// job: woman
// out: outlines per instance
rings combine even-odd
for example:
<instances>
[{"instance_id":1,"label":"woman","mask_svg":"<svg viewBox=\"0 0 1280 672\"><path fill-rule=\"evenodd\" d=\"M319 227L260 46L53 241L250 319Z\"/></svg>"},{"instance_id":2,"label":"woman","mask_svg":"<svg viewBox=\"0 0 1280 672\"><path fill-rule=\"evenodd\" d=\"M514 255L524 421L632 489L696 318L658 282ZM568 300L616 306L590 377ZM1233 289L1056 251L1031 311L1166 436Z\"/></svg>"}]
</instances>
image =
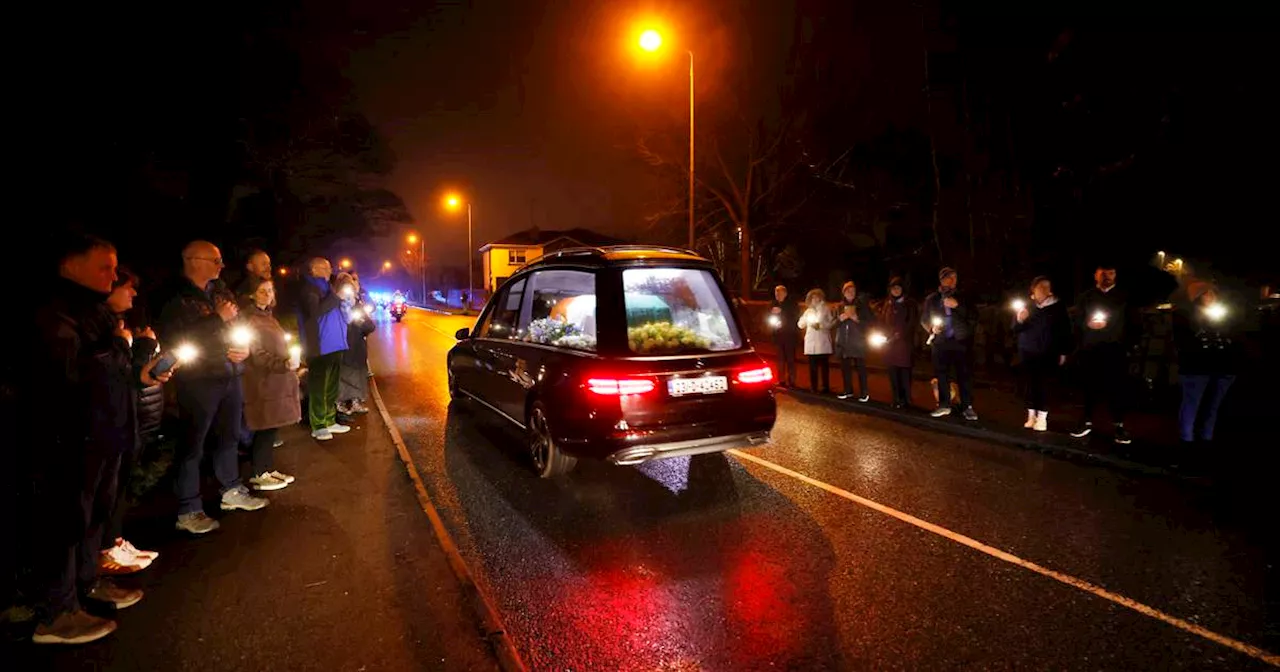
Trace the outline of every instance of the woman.
<instances>
[{"instance_id":1,"label":"woman","mask_svg":"<svg viewBox=\"0 0 1280 672\"><path fill-rule=\"evenodd\" d=\"M811 289L806 296L806 310L801 316L797 326L805 331L804 350L809 362L810 390L818 392L819 374L821 374L821 393L830 395L828 359L833 350L833 346L830 331L836 322L825 300L825 293L820 289Z\"/></svg>"},{"instance_id":2,"label":"woman","mask_svg":"<svg viewBox=\"0 0 1280 672\"><path fill-rule=\"evenodd\" d=\"M347 415L368 413L367 403L369 366L368 361L367 336L373 332L375 327L371 311L366 311L367 304L362 299L358 281L353 275L340 274L337 278L335 285L342 299L342 311L348 325L347 348L343 353L339 383L338 412Z\"/></svg>"},{"instance_id":3,"label":"woman","mask_svg":"<svg viewBox=\"0 0 1280 672\"><path fill-rule=\"evenodd\" d=\"M1179 417L1180 439L1188 445L1197 438L1197 420L1201 418L1198 435L1200 441L1209 442L1213 441L1217 414L1221 403L1234 381L1241 362L1241 342L1235 333L1233 317L1218 300L1216 288L1204 282L1193 282L1187 287L1192 306L1175 312L1173 323L1174 342L1177 350L1182 399Z\"/></svg>"},{"instance_id":4,"label":"woman","mask_svg":"<svg viewBox=\"0 0 1280 672\"><path fill-rule=\"evenodd\" d=\"M283 329L272 313L275 302L274 284L270 279L255 278L243 288L248 294L242 298L241 321L255 333L242 381L244 396L244 416L249 429L254 432L251 450L252 474L249 486L258 491L280 490L294 482L294 477L275 470L273 464L273 452L280 427L296 424L301 420L300 387L298 377L299 362L290 354Z\"/></svg>"},{"instance_id":5,"label":"woman","mask_svg":"<svg viewBox=\"0 0 1280 672\"><path fill-rule=\"evenodd\" d=\"M163 412L163 386L153 378L150 385L136 385L139 389L132 397L133 435L122 452L116 479L116 495L106 522L99 561L99 572L105 575L122 575L139 571L150 565L158 556L158 552L139 550L122 536L123 521L127 508L134 470L146 435L153 435L159 426ZM136 375L149 362L158 350L156 335L149 326L134 333L127 330L125 315L132 309L139 281L136 275L122 266L117 268L117 277L106 303L112 314L116 316L118 328L131 337L131 352L133 368Z\"/></svg>"},{"instance_id":6,"label":"woman","mask_svg":"<svg viewBox=\"0 0 1280 672\"><path fill-rule=\"evenodd\" d=\"M881 306L880 321L883 325L886 338L883 361L888 369L894 408L905 409L910 405L910 397L916 329L919 322L919 306L906 298L902 278L894 276L889 280L889 294Z\"/></svg>"},{"instance_id":7,"label":"woman","mask_svg":"<svg viewBox=\"0 0 1280 672\"><path fill-rule=\"evenodd\" d=\"M855 282L849 281L842 286L842 301L838 308L838 321L835 338L835 351L841 366L844 387L839 399L848 399L854 397L852 382L853 368L857 368L859 384L858 401L864 403L870 401L866 361L867 337L874 320L873 313L864 301L859 300Z\"/></svg>"},{"instance_id":8,"label":"woman","mask_svg":"<svg viewBox=\"0 0 1280 672\"><path fill-rule=\"evenodd\" d=\"M1015 313L1012 329L1016 334L1025 390L1027 418L1024 428L1047 432L1047 382L1064 363L1072 342L1071 322L1066 307L1053 295L1050 279L1040 275L1031 282L1031 306L1022 305Z\"/></svg>"}]
</instances>

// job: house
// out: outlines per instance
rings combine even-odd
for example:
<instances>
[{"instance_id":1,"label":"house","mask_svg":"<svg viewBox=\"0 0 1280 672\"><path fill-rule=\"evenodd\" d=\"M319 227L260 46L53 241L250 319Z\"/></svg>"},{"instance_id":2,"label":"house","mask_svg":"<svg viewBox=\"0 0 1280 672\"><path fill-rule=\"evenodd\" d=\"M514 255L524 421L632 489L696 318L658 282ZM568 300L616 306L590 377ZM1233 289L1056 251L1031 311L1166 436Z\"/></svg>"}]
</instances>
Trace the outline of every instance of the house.
<instances>
[{"instance_id":1,"label":"house","mask_svg":"<svg viewBox=\"0 0 1280 672\"><path fill-rule=\"evenodd\" d=\"M535 227L487 244L480 248L483 264L483 289L490 294L520 268L546 254L559 250L574 247L594 247L620 244L624 242L586 229L578 228L560 231L541 230Z\"/></svg>"}]
</instances>

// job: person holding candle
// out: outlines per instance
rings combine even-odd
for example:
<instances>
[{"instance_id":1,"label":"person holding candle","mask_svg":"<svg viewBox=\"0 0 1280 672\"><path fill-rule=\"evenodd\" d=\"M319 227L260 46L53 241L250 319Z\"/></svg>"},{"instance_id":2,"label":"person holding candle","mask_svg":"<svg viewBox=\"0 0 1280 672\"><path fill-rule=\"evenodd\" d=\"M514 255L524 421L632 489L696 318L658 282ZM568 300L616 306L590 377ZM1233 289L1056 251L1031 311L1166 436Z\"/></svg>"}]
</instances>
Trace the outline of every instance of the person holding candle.
<instances>
[{"instance_id":1,"label":"person holding candle","mask_svg":"<svg viewBox=\"0 0 1280 672\"><path fill-rule=\"evenodd\" d=\"M797 328L805 330L804 351L809 363L810 390L824 394L830 394L829 370L829 357L834 351L830 332L835 322L822 290L816 288L809 291L806 296L806 309L797 322ZM821 388L819 388L819 376L821 380Z\"/></svg>"},{"instance_id":2,"label":"person holding candle","mask_svg":"<svg viewBox=\"0 0 1280 672\"><path fill-rule=\"evenodd\" d=\"M978 417L972 406L972 376L970 362L972 337L976 330L978 313L975 307L957 291L958 275L954 269L945 266L939 273L939 290L926 297L922 311L921 325L930 335L933 363L938 384L939 406L930 414L934 417L942 417L951 414L950 370L954 368L961 397L960 402L965 420L976 421Z\"/></svg>"},{"instance_id":3,"label":"person holding candle","mask_svg":"<svg viewBox=\"0 0 1280 672\"><path fill-rule=\"evenodd\" d=\"M248 482L254 490L269 491L281 489L295 481L294 477L276 470L273 463L273 452L279 428L298 423L301 418L299 383L297 372L300 362L291 354L284 330L272 312L276 300L273 281L255 276L242 285L241 314L243 323L254 334L243 378L245 423L253 433L251 452L252 475Z\"/></svg>"},{"instance_id":4,"label":"person holding candle","mask_svg":"<svg viewBox=\"0 0 1280 672\"><path fill-rule=\"evenodd\" d=\"M883 349L883 361L888 369L894 408L904 409L910 405L910 397L916 325L919 321L919 306L906 298L903 281L896 276L889 279L889 294L882 303L879 320L882 325L881 331L886 339Z\"/></svg>"},{"instance_id":5,"label":"person holding candle","mask_svg":"<svg viewBox=\"0 0 1280 672\"><path fill-rule=\"evenodd\" d=\"M374 332L376 325L368 306L362 298L364 294L354 274L339 273L334 284L342 298L342 311L347 323L347 348L343 353L339 379L339 390L337 406L339 414L348 416L368 413L367 399L369 392L368 374L369 370L367 337Z\"/></svg>"},{"instance_id":6,"label":"person holding candle","mask_svg":"<svg viewBox=\"0 0 1280 672\"><path fill-rule=\"evenodd\" d=\"M868 345L868 336L874 321L874 316L866 302L859 299L854 281L847 281L842 287L842 301L837 308L837 322L834 349L840 363L844 388L839 398L846 399L853 398L853 371L856 366L859 383L858 401L864 403L870 401L866 360L866 352Z\"/></svg>"},{"instance_id":7,"label":"person holding candle","mask_svg":"<svg viewBox=\"0 0 1280 672\"><path fill-rule=\"evenodd\" d=\"M1205 442L1213 441L1218 410L1223 399L1234 382L1242 360L1242 343L1235 333L1235 317L1219 299L1216 288L1209 283L1196 281L1188 284L1187 292L1192 305L1173 313L1173 335L1178 358L1178 370L1182 393L1179 421L1180 439L1187 445L1198 439Z\"/></svg>"},{"instance_id":8,"label":"person holding candle","mask_svg":"<svg viewBox=\"0 0 1280 672\"><path fill-rule=\"evenodd\" d=\"M249 356L249 347L232 342L230 336L238 310L235 304L227 300L217 279L225 266L219 249L207 241L194 241L183 249L183 275L179 278L171 296L163 305L155 327L161 342L171 347L193 346L200 355L192 361L184 362L181 375L175 378L178 405L184 424L175 455L176 472L175 487L179 502L177 529L199 535L216 530L220 524L205 513L200 495L200 470L207 438L213 433L211 464L222 491L220 509L225 510L257 510L267 506L267 500L252 496L240 477L237 450L242 429L243 397L241 382L245 361Z\"/></svg>"},{"instance_id":9,"label":"person holding candle","mask_svg":"<svg viewBox=\"0 0 1280 672\"><path fill-rule=\"evenodd\" d=\"M1078 334L1077 363L1084 390L1084 416L1079 427L1070 434L1078 439L1086 437L1092 433L1094 412L1099 402L1104 399L1108 400L1114 427L1114 441L1118 444L1128 444L1132 442L1124 426L1126 406L1129 339L1136 334L1127 295L1116 283L1117 273L1114 265L1103 261L1095 269L1095 286L1078 296L1075 307L1075 321Z\"/></svg>"},{"instance_id":10,"label":"person holding candle","mask_svg":"<svg viewBox=\"0 0 1280 672\"><path fill-rule=\"evenodd\" d=\"M1066 308L1053 293L1050 278L1039 276L1032 280L1030 302L1018 298L1011 307L1014 311L1012 330L1016 334L1028 415L1025 427L1037 431L1047 431L1048 400L1047 383L1057 369L1065 363L1072 339L1070 320Z\"/></svg>"},{"instance_id":11,"label":"person holding candle","mask_svg":"<svg viewBox=\"0 0 1280 672\"><path fill-rule=\"evenodd\" d=\"M316 257L309 263L310 275L301 289L299 322L308 371L307 383L308 412L312 438L321 441L331 440L333 435L349 432L351 428L337 422L337 406L342 358L347 346L347 324L341 309L342 296L331 284L332 266L326 258Z\"/></svg>"},{"instance_id":12,"label":"person holding candle","mask_svg":"<svg viewBox=\"0 0 1280 672\"><path fill-rule=\"evenodd\" d=\"M777 351L777 379L780 386L794 387L797 373L797 365L796 360L799 331L790 326L799 320L800 312L798 305L793 301L788 301L788 289L779 283L774 289L774 299L771 305L768 322Z\"/></svg>"}]
</instances>

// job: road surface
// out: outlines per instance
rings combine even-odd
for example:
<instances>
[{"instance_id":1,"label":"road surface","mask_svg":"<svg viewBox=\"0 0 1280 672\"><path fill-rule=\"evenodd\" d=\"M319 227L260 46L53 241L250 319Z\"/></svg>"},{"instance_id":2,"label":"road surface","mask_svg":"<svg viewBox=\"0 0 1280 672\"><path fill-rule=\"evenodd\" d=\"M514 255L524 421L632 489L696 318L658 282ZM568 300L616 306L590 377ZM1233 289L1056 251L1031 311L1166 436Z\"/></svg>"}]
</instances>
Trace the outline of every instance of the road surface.
<instances>
[{"instance_id":1,"label":"road surface","mask_svg":"<svg viewBox=\"0 0 1280 672\"><path fill-rule=\"evenodd\" d=\"M371 359L384 398L435 501L473 571L492 597L528 666L538 670L689 670L946 668L1129 669L1271 669L1280 650L1273 523L1232 496L1196 485L1120 473L1011 448L945 436L782 396L773 444L734 455L670 460L631 469L586 462L561 482L535 478L515 430L477 409L449 409L444 360L456 330L471 320L413 310L402 324L383 323L371 340Z\"/></svg>"}]
</instances>

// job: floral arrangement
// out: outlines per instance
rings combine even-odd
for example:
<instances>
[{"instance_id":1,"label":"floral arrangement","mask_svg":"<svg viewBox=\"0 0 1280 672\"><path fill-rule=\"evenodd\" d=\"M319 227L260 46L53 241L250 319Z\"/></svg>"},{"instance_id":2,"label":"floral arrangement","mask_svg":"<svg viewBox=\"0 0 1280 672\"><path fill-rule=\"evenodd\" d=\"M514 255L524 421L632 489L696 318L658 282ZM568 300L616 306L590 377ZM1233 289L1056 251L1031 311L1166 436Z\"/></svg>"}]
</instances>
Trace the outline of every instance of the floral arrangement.
<instances>
[{"instance_id":1,"label":"floral arrangement","mask_svg":"<svg viewBox=\"0 0 1280 672\"><path fill-rule=\"evenodd\" d=\"M523 337L523 341L590 350L596 348L596 340L593 336L586 334L577 326L559 317L550 317L534 320L529 324Z\"/></svg>"},{"instance_id":2,"label":"floral arrangement","mask_svg":"<svg viewBox=\"0 0 1280 672\"><path fill-rule=\"evenodd\" d=\"M686 327L668 322L654 322L627 329L629 344L632 351L645 354L689 348L708 349L711 345L711 339Z\"/></svg>"}]
</instances>

